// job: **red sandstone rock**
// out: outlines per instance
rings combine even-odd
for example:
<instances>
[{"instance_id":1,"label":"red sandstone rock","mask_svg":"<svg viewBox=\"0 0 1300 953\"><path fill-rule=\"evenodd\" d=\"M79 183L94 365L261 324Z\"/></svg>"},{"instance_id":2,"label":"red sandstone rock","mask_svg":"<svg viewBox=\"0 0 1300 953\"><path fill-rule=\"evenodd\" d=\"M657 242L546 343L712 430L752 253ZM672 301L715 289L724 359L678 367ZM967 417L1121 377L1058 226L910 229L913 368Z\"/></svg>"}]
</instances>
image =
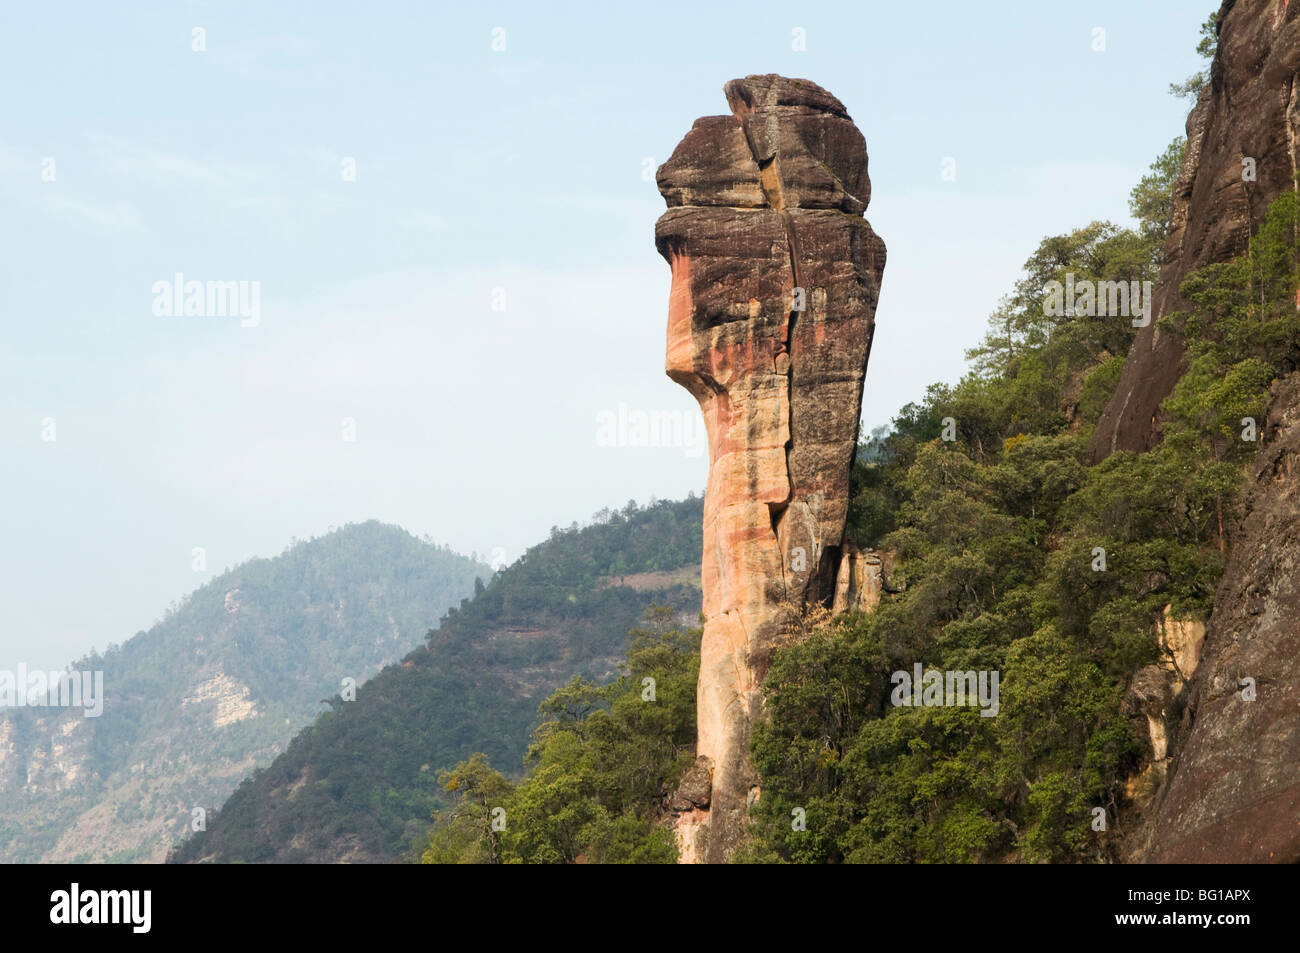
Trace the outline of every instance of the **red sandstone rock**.
<instances>
[{"instance_id":1,"label":"red sandstone rock","mask_svg":"<svg viewBox=\"0 0 1300 953\"><path fill-rule=\"evenodd\" d=\"M1300 472L1300 375L1277 383L1241 525L1232 533L1232 548L1184 705L1152 702L1148 714L1167 710L1170 759L1167 775L1130 846L1132 859L1151 862L1300 862L1300 530ZM1270 202L1286 188L1295 188L1300 120L1300 4L1292 0L1236 0L1220 8L1219 50L1212 67L1212 80L1188 120L1188 149L1175 194L1172 228L1155 297L1155 316L1185 307L1176 288L1192 269L1242 253ZM1099 426L1093 448L1098 458L1116 449L1146 449L1157 439L1157 409L1181 373L1182 341L1151 326L1139 335L1128 357L1117 392ZM1256 182L1242 181L1243 158L1255 159ZM1138 709L1153 695L1137 687L1130 692ZM1243 697L1244 678L1255 679L1256 699Z\"/></svg>"},{"instance_id":2,"label":"red sandstone rock","mask_svg":"<svg viewBox=\"0 0 1300 953\"><path fill-rule=\"evenodd\" d=\"M1189 307L1178 291L1180 283L1195 269L1232 258L1246 249L1249 238L1270 203L1285 189L1293 188L1298 158L1296 140L1300 127L1300 88L1295 80L1300 69L1300 4L1284 0L1229 0L1222 5L1217 54L1211 66L1211 78L1186 122L1187 146L1179 178L1175 185L1171 227L1165 243L1163 263L1155 289L1151 324L1140 330L1129 352L1116 391L1100 419L1091 444L1095 461L1117 450L1145 451L1158 440L1160 405L1181 376L1184 342L1175 334L1157 329L1158 318ZM1254 181L1243 180L1243 159L1254 159Z\"/></svg>"},{"instance_id":3,"label":"red sandstone rock","mask_svg":"<svg viewBox=\"0 0 1300 953\"><path fill-rule=\"evenodd\" d=\"M1171 725L1173 762L1131 850L1133 859L1146 862L1293 863L1300 861L1300 636L1296 629L1300 608L1300 373L1275 384L1275 397L1246 503L1248 514L1234 544L1207 628L1185 710ZM1254 681L1254 698L1249 700L1242 684L1246 677Z\"/></svg>"},{"instance_id":4,"label":"red sandstone rock","mask_svg":"<svg viewBox=\"0 0 1300 953\"><path fill-rule=\"evenodd\" d=\"M685 860L725 861L741 838L748 805L759 792L747 755L751 728L761 706L760 686L773 648L787 630L792 614L816 605L839 609L868 603L880 586L869 581L871 566L843 546L849 483L885 249L862 215L870 195L865 142L839 100L811 82L766 75L731 81L724 89L733 115L699 119L658 173L658 185L669 207L656 225L656 246L672 268L665 370L700 402L710 442L710 468L705 500L703 578L705 624L698 695L699 759L691 777L712 771L711 795L678 821Z\"/></svg>"}]
</instances>

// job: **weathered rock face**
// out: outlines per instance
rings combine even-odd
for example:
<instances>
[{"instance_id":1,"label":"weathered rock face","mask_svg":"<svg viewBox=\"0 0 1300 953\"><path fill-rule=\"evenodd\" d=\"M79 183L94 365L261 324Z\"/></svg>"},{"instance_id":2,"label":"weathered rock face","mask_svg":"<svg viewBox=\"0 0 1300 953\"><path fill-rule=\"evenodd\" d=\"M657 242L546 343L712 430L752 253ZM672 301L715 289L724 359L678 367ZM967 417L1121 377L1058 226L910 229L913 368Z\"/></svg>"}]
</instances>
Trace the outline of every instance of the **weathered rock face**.
<instances>
[{"instance_id":1,"label":"weathered rock face","mask_svg":"<svg viewBox=\"0 0 1300 953\"><path fill-rule=\"evenodd\" d=\"M760 685L774 648L799 610L816 605L840 609L872 599L871 566L860 554L847 554L843 536L864 380L886 248L863 217L870 193L865 142L840 101L811 82L764 74L725 84L731 115L700 118L658 173L658 185L669 207L656 225L656 246L672 268L665 370L700 402L710 443L710 468L704 508L703 588L705 621L698 695L698 761L691 780L712 770L711 793L684 798L694 807L679 818L684 860L726 861L742 834L748 804L759 792L747 757L751 727L761 705Z\"/></svg>"},{"instance_id":2,"label":"weathered rock face","mask_svg":"<svg viewBox=\"0 0 1300 953\"><path fill-rule=\"evenodd\" d=\"M1300 378L1278 382L1246 500L1246 517L1231 535L1232 549L1189 687L1175 698L1154 679L1130 687L1130 711L1150 716L1152 751L1167 742L1169 765L1130 847L1133 860L1153 862L1300 862L1300 536ZM1268 205L1283 189L1294 187L1300 114L1300 4L1283 0L1239 0L1225 3L1220 13L1219 51L1212 68L1212 81L1188 121L1188 151L1176 193L1173 225L1156 294L1156 315L1181 308L1176 286L1192 269L1240 253ZM1099 457L1115 449L1145 449L1156 440L1156 410L1179 375L1182 342L1148 327L1136 341L1093 449ZM1253 158L1257 182L1243 181L1243 158Z\"/></svg>"},{"instance_id":3,"label":"weathered rock face","mask_svg":"<svg viewBox=\"0 0 1300 953\"><path fill-rule=\"evenodd\" d=\"M1098 424L1091 448L1096 461L1117 450L1146 450L1157 440L1159 406L1179 379L1185 343L1175 334L1156 329L1159 317L1188 307L1177 289L1190 272L1205 265L1226 260L1244 251L1267 206L1285 189L1292 188L1297 167L1297 136L1300 132L1300 5L1286 0L1228 0L1221 7L1218 52L1211 66L1211 79L1186 123L1187 148L1174 193L1171 226L1164 248L1164 259L1155 290L1151 324L1140 330L1128 355L1115 393Z\"/></svg>"},{"instance_id":4,"label":"weathered rock face","mask_svg":"<svg viewBox=\"0 0 1300 953\"><path fill-rule=\"evenodd\" d=\"M1300 402L1300 376L1294 375L1275 385L1274 399L1247 499L1247 514L1235 541L1210 620L1186 706L1170 727L1170 746L1175 755L1167 782L1158 794L1134 845L1133 858L1150 862L1300 862L1300 634L1295 626L1300 616Z\"/></svg>"},{"instance_id":5,"label":"weathered rock face","mask_svg":"<svg viewBox=\"0 0 1300 953\"><path fill-rule=\"evenodd\" d=\"M1136 736L1145 742L1147 754L1140 772L1129 778L1126 788L1126 796L1131 804L1140 810L1145 809L1166 779L1169 762L1169 735L1176 718L1186 711L1183 693L1197 669L1206 626L1197 620L1176 620L1171 617L1171 608L1167 606L1157 628L1157 642L1160 648L1161 662L1144 667L1135 674L1126 691L1123 708L1130 719Z\"/></svg>"}]
</instances>

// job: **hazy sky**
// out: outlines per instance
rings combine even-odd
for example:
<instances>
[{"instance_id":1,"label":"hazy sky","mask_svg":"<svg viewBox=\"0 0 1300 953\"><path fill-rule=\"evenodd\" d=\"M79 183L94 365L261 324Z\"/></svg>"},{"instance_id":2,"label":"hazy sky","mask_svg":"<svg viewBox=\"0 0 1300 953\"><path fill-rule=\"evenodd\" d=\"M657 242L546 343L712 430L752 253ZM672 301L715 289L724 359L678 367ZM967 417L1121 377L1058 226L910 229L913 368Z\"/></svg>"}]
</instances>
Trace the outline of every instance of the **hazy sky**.
<instances>
[{"instance_id":1,"label":"hazy sky","mask_svg":"<svg viewBox=\"0 0 1300 953\"><path fill-rule=\"evenodd\" d=\"M601 446L598 415L643 410L699 414L692 399L663 375L668 268L653 249L653 223L664 208L652 175L697 117L727 112L722 83L747 73L778 72L814 80L841 98L867 138L873 191L867 217L889 247L863 409L866 427L882 424L934 380L956 380L990 313L1042 236L1103 218L1127 223L1127 192L1183 125L1186 108L1166 88L1201 66L1193 47L1212 0L973 4L969 0L819 4L661 2L629 5L385 3L5 3L0 6L0 315L1 666L56 666L148 627L169 603L229 566L347 522L379 518L465 551L512 560L556 526L587 520L599 508L702 491L707 461L695 448ZM160 315L155 283L183 280L259 282L259 317ZM956 159L956 181L940 180L944 157ZM194 547L205 549L207 571L193 570Z\"/></svg>"}]
</instances>

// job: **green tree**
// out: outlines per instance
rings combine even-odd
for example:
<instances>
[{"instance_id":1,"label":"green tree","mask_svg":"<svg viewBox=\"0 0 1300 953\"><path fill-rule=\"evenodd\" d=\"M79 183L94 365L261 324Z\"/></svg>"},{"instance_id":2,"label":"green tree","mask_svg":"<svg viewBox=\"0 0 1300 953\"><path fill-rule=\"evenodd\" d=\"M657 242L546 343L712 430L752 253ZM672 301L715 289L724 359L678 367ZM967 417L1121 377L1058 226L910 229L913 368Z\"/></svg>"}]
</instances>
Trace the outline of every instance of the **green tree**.
<instances>
[{"instance_id":1,"label":"green tree","mask_svg":"<svg viewBox=\"0 0 1300 953\"><path fill-rule=\"evenodd\" d=\"M485 755L476 752L468 761L461 762L449 771L439 772L439 785L456 798L454 806L446 811L439 812L428 846L421 859L425 863L483 863L498 864L503 862L502 835L502 820L508 816L505 807L515 789L503 775L491 768Z\"/></svg>"},{"instance_id":2,"label":"green tree","mask_svg":"<svg viewBox=\"0 0 1300 953\"><path fill-rule=\"evenodd\" d=\"M459 811L437 813L421 859L427 863L461 863L496 857L507 863L673 863L678 855L673 834L664 824L666 801L694 756L699 630L683 630L669 607L651 607L642 626L634 630L622 676L604 685L576 676L540 704L543 721L536 729L525 761L528 775L513 789L503 788L480 754L448 777L463 783ZM485 826L487 800L497 799L505 822L503 832ZM491 797L485 799L480 790L490 782Z\"/></svg>"},{"instance_id":3,"label":"green tree","mask_svg":"<svg viewBox=\"0 0 1300 953\"><path fill-rule=\"evenodd\" d=\"M1164 239L1172 216L1173 198L1173 187L1179 174L1186 147L1186 140L1181 136L1172 141L1166 150L1150 167L1149 173L1143 177L1130 193L1129 206L1131 214L1140 222L1140 233L1152 253L1152 264L1158 267L1162 256Z\"/></svg>"},{"instance_id":4,"label":"green tree","mask_svg":"<svg viewBox=\"0 0 1300 953\"><path fill-rule=\"evenodd\" d=\"M1205 59L1212 60L1217 51L1218 37L1218 10L1210 13L1201 26L1199 32L1200 39L1195 51ZM1180 83L1170 83L1169 92L1180 98L1190 99L1194 104L1204 86L1209 82L1209 68L1207 67L1192 74Z\"/></svg>"}]
</instances>

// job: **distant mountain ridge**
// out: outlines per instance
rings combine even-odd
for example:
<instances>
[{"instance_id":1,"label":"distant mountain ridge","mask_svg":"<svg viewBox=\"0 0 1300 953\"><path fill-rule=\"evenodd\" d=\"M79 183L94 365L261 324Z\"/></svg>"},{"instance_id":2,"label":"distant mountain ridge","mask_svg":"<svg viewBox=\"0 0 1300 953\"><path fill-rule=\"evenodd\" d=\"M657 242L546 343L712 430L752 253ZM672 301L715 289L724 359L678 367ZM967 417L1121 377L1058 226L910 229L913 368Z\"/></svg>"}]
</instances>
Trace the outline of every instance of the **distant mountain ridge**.
<instances>
[{"instance_id":1,"label":"distant mountain ridge","mask_svg":"<svg viewBox=\"0 0 1300 953\"><path fill-rule=\"evenodd\" d=\"M211 813L250 770L268 763L321 708L321 699L338 694L344 677L360 684L417 643L430 625L474 590L476 577L489 577L492 569L448 549L420 541L398 527L369 520L293 546L277 557L252 559L202 585L152 628L101 654L93 653L69 666L74 670L104 672L104 711L100 717L84 718L81 708L0 708L0 862L158 861L190 825L196 807Z\"/></svg>"},{"instance_id":2,"label":"distant mountain ridge","mask_svg":"<svg viewBox=\"0 0 1300 953\"><path fill-rule=\"evenodd\" d=\"M285 753L244 781L202 832L191 835L168 859L173 862L393 862L409 856L415 840L427 832L431 812L443 803L436 774L481 750L505 771L518 773L540 702L577 673L600 681L614 677L628 647L628 634L651 604L668 605L693 624L700 612L699 565L702 543L702 499L692 498L598 514L595 525L558 531L498 575L468 603L450 611L428 642L366 683L353 703L334 699L333 708L294 739Z\"/></svg>"}]
</instances>

